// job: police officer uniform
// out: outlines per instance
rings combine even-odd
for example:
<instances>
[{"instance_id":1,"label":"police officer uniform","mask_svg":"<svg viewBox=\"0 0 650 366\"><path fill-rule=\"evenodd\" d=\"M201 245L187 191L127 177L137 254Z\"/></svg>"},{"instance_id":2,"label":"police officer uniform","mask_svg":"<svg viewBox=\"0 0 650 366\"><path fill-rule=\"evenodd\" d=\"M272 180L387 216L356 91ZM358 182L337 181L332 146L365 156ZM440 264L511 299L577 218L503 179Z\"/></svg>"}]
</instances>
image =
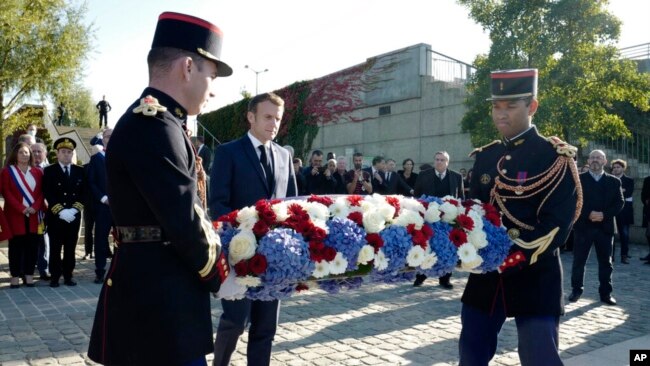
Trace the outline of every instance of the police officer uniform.
<instances>
[{"instance_id":1,"label":"police officer uniform","mask_svg":"<svg viewBox=\"0 0 650 366\"><path fill-rule=\"evenodd\" d=\"M558 248L565 241L581 204L581 196L577 170L573 159L576 149L557 138L546 138L539 134L534 125L512 139L497 140L474 151L475 159L469 197L492 203L501 211L503 223L513 243L510 254L500 270L484 274L470 274L463 296L462 328L460 344L461 365L487 365L496 350L498 333L506 317L515 317L518 328L521 361L523 365L540 363L545 365L560 364L557 346L557 330L559 316L564 313L563 304L562 271ZM509 100L521 98L533 98L536 94L537 70L536 69L492 72L492 100ZM540 319L549 319L556 329L555 335L540 335L533 323Z\"/></svg>"},{"instance_id":2,"label":"police officer uniform","mask_svg":"<svg viewBox=\"0 0 650 366\"><path fill-rule=\"evenodd\" d=\"M66 166L59 163L50 165L44 169L43 184L44 196L48 203L46 218L48 225L48 232L50 243L50 260L49 264L51 276L50 287L58 287L60 277L64 276L64 284L71 286L77 285L72 277L75 264L75 250L78 239L80 224L81 212L83 208L85 180L84 169L72 163ZM62 148L72 150L76 149L76 142L68 138L59 138L54 143L54 147L57 151ZM64 211L74 215L74 219L70 221L64 219ZM63 247L63 257L60 256Z\"/></svg>"},{"instance_id":3,"label":"police officer uniform","mask_svg":"<svg viewBox=\"0 0 650 366\"><path fill-rule=\"evenodd\" d=\"M218 291L221 281L227 276L228 266L221 252L219 240L204 212L197 194L197 166L194 149L183 127L187 117L186 109L170 96L150 86L118 121L112 134L111 145L106 154L107 191L118 240L118 245L100 295L89 346L89 357L96 362L108 365L183 365L198 361L205 365L205 355L212 352L213 344L210 293ZM219 59L222 36L217 27L201 19L182 14L166 12L160 15L152 47L170 47L193 52L217 63L219 76L228 76L233 71Z\"/></svg>"}]
</instances>

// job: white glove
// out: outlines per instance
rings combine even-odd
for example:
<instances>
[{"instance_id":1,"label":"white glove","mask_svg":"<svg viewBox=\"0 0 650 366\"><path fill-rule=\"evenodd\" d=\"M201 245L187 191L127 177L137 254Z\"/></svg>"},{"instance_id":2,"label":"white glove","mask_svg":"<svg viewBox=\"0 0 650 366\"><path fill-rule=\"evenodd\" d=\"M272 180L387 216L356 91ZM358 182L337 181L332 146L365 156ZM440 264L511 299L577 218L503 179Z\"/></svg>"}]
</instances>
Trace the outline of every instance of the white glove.
<instances>
[{"instance_id":1,"label":"white glove","mask_svg":"<svg viewBox=\"0 0 650 366\"><path fill-rule=\"evenodd\" d=\"M229 273L225 281L221 285L219 290L217 294L217 298L228 300L234 300L243 299L247 290L246 287L239 284L235 281L236 275L234 268L231 265Z\"/></svg>"},{"instance_id":2,"label":"white glove","mask_svg":"<svg viewBox=\"0 0 650 366\"><path fill-rule=\"evenodd\" d=\"M79 211L75 208L69 208L68 210L74 218L75 215L76 217L76 215Z\"/></svg>"},{"instance_id":3,"label":"white glove","mask_svg":"<svg viewBox=\"0 0 650 366\"><path fill-rule=\"evenodd\" d=\"M73 220L74 222L74 215L72 215L69 211L65 210L61 210L63 211L59 212L59 218L69 223L71 223Z\"/></svg>"}]
</instances>

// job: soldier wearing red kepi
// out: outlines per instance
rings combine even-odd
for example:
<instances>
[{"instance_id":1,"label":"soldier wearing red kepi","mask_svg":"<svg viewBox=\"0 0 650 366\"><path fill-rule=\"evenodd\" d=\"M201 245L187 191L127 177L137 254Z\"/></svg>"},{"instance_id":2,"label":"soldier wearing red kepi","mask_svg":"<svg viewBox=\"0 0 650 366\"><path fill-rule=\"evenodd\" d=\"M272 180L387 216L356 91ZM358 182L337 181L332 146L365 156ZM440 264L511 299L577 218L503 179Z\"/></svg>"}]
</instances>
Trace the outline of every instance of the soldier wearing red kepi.
<instances>
[{"instance_id":1,"label":"soldier wearing red kepi","mask_svg":"<svg viewBox=\"0 0 650 366\"><path fill-rule=\"evenodd\" d=\"M187 115L197 115L213 95L212 86L217 77L232 75L232 69L220 59L222 33L216 26L201 19L178 13L166 12L160 15L148 59L149 85L116 124L106 156L107 192L119 244L99 297L88 353L91 360L107 365L206 365L205 355L212 352L213 344L210 293L218 291L228 272L228 266L222 253L219 239L205 213L197 192L201 182L194 148L185 129Z\"/></svg>"},{"instance_id":2,"label":"soldier wearing red kepi","mask_svg":"<svg viewBox=\"0 0 650 366\"><path fill-rule=\"evenodd\" d=\"M476 150L471 154L476 156L470 187L470 197L491 203L499 209L504 224L513 243L511 253L498 271L482 274L470 274L462 299L462 329L459 343L460 365L487 365L497 350L498 335L506 317L515 317L518 334L518 352L522 365L563 365L558 352L559 318L564 312L561 264L558 247L564 243L582 205L582 196L576 166L573 160L577 149L556 138L540 136L531 120L537 109L537 69L522 69L491 72L492 119L502 138Z\"/></svg>"}]
</instances>

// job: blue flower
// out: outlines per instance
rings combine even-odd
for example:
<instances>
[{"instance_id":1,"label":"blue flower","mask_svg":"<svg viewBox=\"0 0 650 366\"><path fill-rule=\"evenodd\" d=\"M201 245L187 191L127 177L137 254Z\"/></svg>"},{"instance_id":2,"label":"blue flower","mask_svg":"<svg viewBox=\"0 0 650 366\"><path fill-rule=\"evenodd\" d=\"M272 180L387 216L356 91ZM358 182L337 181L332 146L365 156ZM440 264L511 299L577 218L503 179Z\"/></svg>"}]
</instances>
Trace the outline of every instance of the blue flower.
<instances>
[{"instance_id":1,"label":"blue flower","mask_svg":"<svg viewBox=\"0 0 650 366\"><path fill-rule=\"evenodd\" d=\"M288 298L292 295L295 290L295 285L268 285L264 286L249 288L246 293L246 298L253 300L269 301L276 300L280 300Z\"/></svg>"},{"instance_id":2,"label":"blue flower","mask_svg":"<svg viewBox=\"0 0 650 366\"><path fill-rule=\"evenodd\" d=\"M478 254L483 258L483 262L477 269L482 271L484 273L492 271L496 269L503 263L509 252L512 243L504 227L496 227L487 219L483 218L484 230L486 234L488 242L487 246L479 250Z\"/></svg>"},{"instance_id":3,"label":"blue flower","mask_svg":"<svg viewBox=\"0 0 650 366\"><path fill-rule=\"evenodd\" d=\"M308 246L301 235L290 229L282 228L278 228L270 231L259 241L259 245L257 249L257 253L265 256L267 261L267 270L260 277L264 286L273 285L286 285L305 280L310 276L316 266L310 259L310 255Z\"/></svg>"},{"instance_id":4,"label":"blue flower","mask_svg":"<svg viewBox=\"0 0 650 366\"><path fill-rule=\"evenodd\" d=\"M324 242L324 244L333 248L347 259L348 263L347 270L355 270L358 268L357 261L359 252L365 243L366 232L350 219L336 217L326 223L329 229L329 233Z\"/></svg>"},{"instance_id":5,"label":"blue flower","mask_svg":"<svg viewBox=\"0 0 650 366\"><path fill-rule=\"evenodd\" d=\"M222 249L227 259L229 252L228 253L229 248L229 245L233 237L240 231L232 227L229 227L223 231L220 235ZM234 265L234 263L231 264Z\"/></svg>"},{"instance_id":6,"label":"blue flower","mask_svg":"<svg viewBox=\"0 0 650 366\"><path fill-rule=\"evenodd\" d=\"M412 238L405 227L399 226L389 226L379 233L384 242L384 246L381 248L388 261L388 265L386 269L380 272L380 274L388 274L395 275L406 266L406 259L408 252L413 245L412 242Z\"/></svg>"},{"instance_id":7,"label":"blue flower","mask_svg":"<svg viewBox=\"0 0 650 366\"><path fill-rule=\"evenodd\" d=\"M430 203L434 202L442 205L443 201L441 198L433 196L422 195L422 196L417 199Z\"/></svg>"},{"instance_id":8,"label":"blue flower","mask_svg":"<svg viewBox=\"0 0 650 366\"><path fill-rule=\"evenodd\" d=\"M328 293L333 294L337 294L343 289L351 290L359 288L363 284L364 280L362 277L355 276L355 277L346 278L342 279L337 279L318 281L318 287Z\"/></svg>"},{"instance_id":9,"label":"blue flower","mask_svg":"<svg viewBox=\"0 0 650 366\"><path fill-rule=\"evenodd\" d=\"M429 241L432 251L437 255L437 263L430 269L421 272L430 277L440 277L453 271L457 264L459 259L456 246L451 241L449 238L449 234L452 228L449 224L441 221L432 224L428 224L434 232L433 238Z\"/></svg>"}]
</instances>

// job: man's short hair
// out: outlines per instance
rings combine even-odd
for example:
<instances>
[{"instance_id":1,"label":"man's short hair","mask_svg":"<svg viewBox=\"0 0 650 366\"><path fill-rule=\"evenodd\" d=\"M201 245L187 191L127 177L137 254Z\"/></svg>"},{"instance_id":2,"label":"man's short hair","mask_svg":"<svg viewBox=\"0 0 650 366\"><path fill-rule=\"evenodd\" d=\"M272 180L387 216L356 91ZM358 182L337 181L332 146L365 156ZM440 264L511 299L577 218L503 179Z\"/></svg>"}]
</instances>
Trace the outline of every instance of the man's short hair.
<instances>
[{"instance_id":1,"label":"man's short hair","mask_svg":"<svg viewBox=\"0 0 650 366\"><path fill-rule=\"evenodd\" d=\"M363 157L363 153L359 152L355 152L353 155L353 159L355 157Z\"/></svg>"},{"instance_id":2,"label":"man's short hair","mask_svg":"<svg viewBox=\"0 0 650 366\"><path fill-rule=\"evenodd\" d=\"M390 158L388 159L386 159L386 163L388 163L392 162L396 164L396 161L394 159Z\"/></svg>"},{"instance_id":3,"label":"man's short hair","mask_svg":"<svg viewBox=\"0 0 650 366\"><path fill-rule=\"evenodd\" d=\"M279 107L284 107L284 101L281 97L274 93L270 92L269 93L265 93L254 96L249 102L248 107L248 112L256 113L257 109L257 105L263 102L268 101L275 105Z\"/></svg>"},{"instance_id":4,"label":"man's short hair","mask_svg":"<svg viewBox=\"0 0 650 366\"><path fill-rule=\"evenodd\" d=\"M180 49L168 47L161 47L157 48L152 48L149 52L147 59L149 70L149 75L150 79L162 74L170 73L173 62L179 58L184 57L190 57L196 64L199 71L201 71L203 67L203 63L208 61L196 53Z\"/></svg>"},{"instance_id":5,"label":"man's short hair","mask_svg":"<svg viewBox=\"0 0 650 366\"><path fill-rule=\"evenodd\" d=\"M377 156L373 158L372 163L373 166L386 160L384 158L380 156Z\"/></svg>"},{"instance_id":6,"label":"man's short hair","mask_svg":"<svg viewBox=\"0 0 650 366\"><path fill-rule=\"evenodd\" d=\"M449 160L450 162L450 155L445 151L438 151L434 154L434 158L438 155L442 155L446 157L448 162Z\"/></svg>"},{"instance_id":7,"label":"man's short hair","mask_svg":"<svg viewBox=\"0 0 650 366\"><path fill-rule=\"evenodd\" d=\"M320 150L314 150L311 155L311 157L318 156L323 156L323 152Z\"/></svg>"},{"instance_id":8,"label":"man's short hair","mask_svg":"<svg viewBox=\"0 0 650 366\"><path fill-rule=\"evenodd\" d=\"M295 157L294 159L293 157L293 162L294 164L299 163L301 166L302 164L302 160L299 158Z\"/></svg>"},{"instance_id":9,"label":"man's short hair","mask_svg":"<svg viewBox=\"0 0 650 366\"><path fill-rule=\"evenodd\" d=\"M612 161L611 164L613 167L616 164L620 165L623 169L624 170L626 170L627 166L627 162L624 160L620 159L616 159Z\"/></svg>"},{"instance_id":10,"label":"man's short hair","mask_svg":"<svg viewBox=\"0 0 650 366\"><path fill-rule=\"evenodd\" d=\"M36 147L40 147L46 154L47 152L47 148L45 144L44 143L36 142L30 146L30 149L33 150L35 146Z\"/></svg>"}]
</instances>

